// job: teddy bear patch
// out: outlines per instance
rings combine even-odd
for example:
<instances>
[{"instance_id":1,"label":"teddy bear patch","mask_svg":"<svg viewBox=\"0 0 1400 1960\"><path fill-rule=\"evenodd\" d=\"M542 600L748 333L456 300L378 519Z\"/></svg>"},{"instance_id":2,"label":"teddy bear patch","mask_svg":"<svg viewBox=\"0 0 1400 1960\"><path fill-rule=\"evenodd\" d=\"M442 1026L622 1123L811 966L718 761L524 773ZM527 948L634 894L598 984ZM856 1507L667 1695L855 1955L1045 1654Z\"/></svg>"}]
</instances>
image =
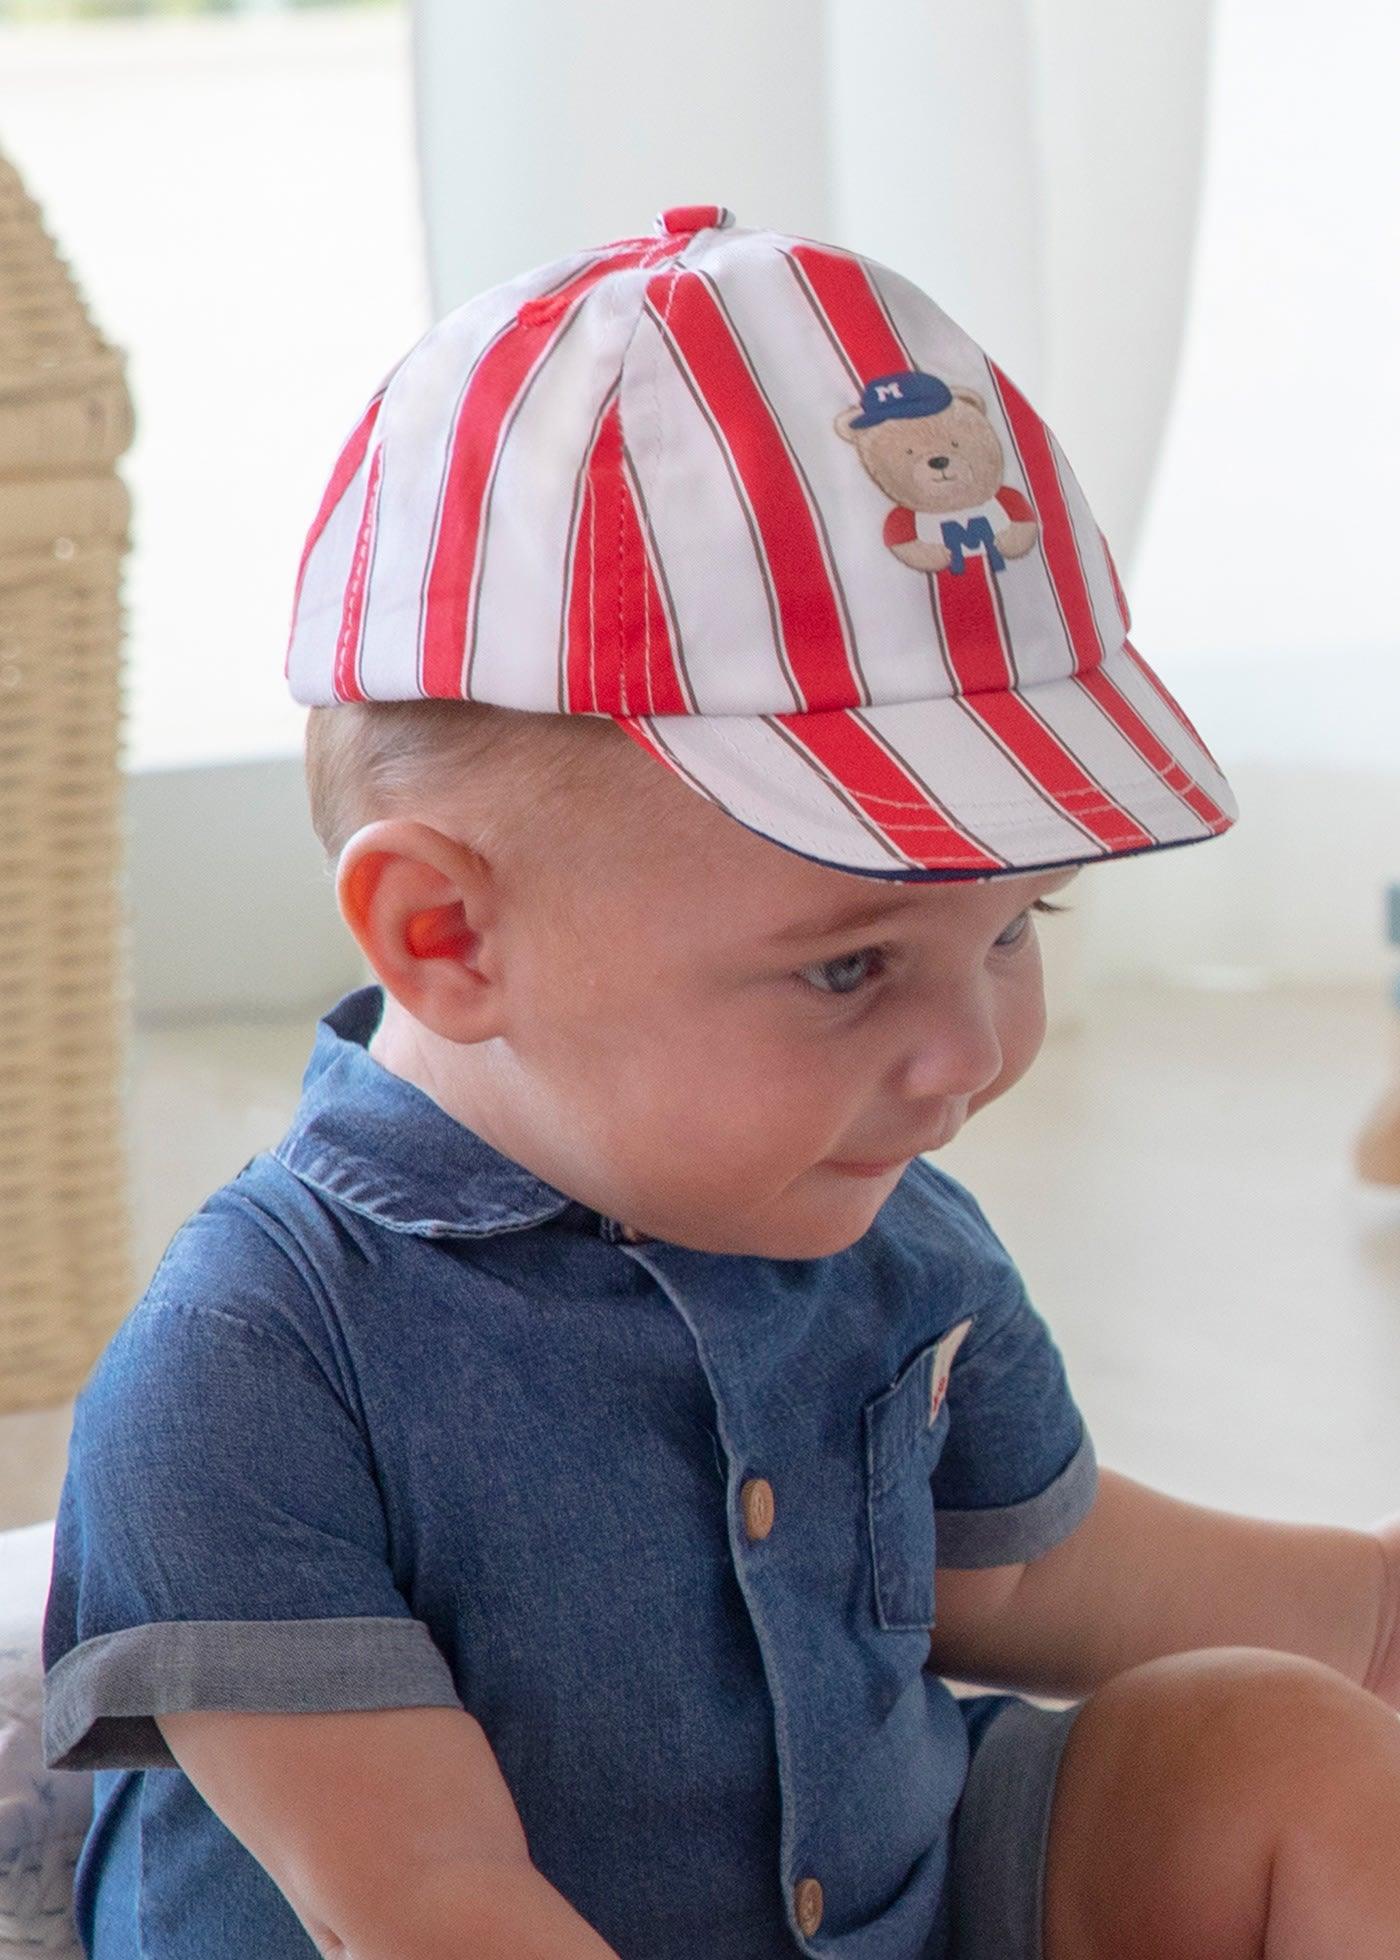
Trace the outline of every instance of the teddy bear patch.
<instances>
[{"instance_id":1,"label":"teddy bear patch","mask_svg":"<svg viewBox=\"0 0 1400 1960\"><path fill-rule=\"evenodd\" d=\"M935 374L914 370L877 377L863 387L860 403L842 410L835 419L835 430L854 447L868 475L894 506L882 527L884 543L903 564L921 573L962 572L968 552L981 551L993 572L1003 571L1005 558L1020 558L1032 549L1040 528L1025 494L1003 483L1004 454L980 395L969 387L950 387Z\"/></svg>"}]
</instances>

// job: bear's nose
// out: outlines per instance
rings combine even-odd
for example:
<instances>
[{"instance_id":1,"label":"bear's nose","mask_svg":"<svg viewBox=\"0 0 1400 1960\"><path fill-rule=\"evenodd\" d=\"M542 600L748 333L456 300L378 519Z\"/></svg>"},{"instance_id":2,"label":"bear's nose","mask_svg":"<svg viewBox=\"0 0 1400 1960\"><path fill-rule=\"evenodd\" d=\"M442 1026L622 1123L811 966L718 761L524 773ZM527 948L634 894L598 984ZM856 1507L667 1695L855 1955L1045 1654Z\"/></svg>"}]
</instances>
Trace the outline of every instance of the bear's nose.
<instances>
[{"instance_id":1,"label":"bear's nose","mask_svg":"<svg viewBox=\"0 0 1400 1960\"><path fill-rule=\"evenodd\" d=\"M929 459L929 467L941 470L948 468L950 459L946 456L937 456Z\"/></svg>"}]
</instances>

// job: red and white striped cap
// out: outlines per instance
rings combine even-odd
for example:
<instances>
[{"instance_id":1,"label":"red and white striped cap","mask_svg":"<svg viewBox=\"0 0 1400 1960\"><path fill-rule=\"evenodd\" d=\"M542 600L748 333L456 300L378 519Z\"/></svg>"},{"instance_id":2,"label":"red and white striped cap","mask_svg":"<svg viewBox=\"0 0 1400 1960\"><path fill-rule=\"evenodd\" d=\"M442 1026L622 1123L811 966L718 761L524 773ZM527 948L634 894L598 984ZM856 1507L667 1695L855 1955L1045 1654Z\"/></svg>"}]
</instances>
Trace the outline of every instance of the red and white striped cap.
<instances>
[{"instance_id":1,"label":"red and white striped cap","mask_svg":"<svg viewBox=\"0 0 1400 1960\"><path fill-rule=\"evenodd\" d=\"M921 290L880 263L793 235L740 228L723 206L663 210L652 231L559 259L481 294L440 319L392 369L367 403L338 459L301 555L285 670L294 699L304 703L464 697L540 712L609 715L650 755L751 830L792 851L849 872L897 878L981 878L1180 845L1223 832L1238 814L1229 785L1182 710L1128 641L1129 613L1107 544L1053 434L1000 367Z\"/></svg>"}]
</instances>

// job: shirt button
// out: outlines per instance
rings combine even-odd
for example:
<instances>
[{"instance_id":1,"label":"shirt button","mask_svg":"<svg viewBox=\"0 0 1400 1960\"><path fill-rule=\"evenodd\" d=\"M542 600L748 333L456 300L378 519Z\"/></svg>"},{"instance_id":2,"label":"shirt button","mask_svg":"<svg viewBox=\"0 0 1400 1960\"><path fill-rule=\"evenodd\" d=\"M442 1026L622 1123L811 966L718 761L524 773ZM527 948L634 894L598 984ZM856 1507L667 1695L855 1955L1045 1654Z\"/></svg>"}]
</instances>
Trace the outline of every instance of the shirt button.
<instances>
[{"instance_id":1,"label":"shirt button","mask_svg":"<svg viewBox=\"0 0 1400 1960\"><path fill-rule=\"evenodd\" d=\"M637 1243L642 1241L644 1235L635 1229L623 1223L620 1228L621 1237L629 1243Z\"/></svg>"},{"instance_id":2,"label":"shirt button","mask_svg":"<svg viewBox=\"0 0 1400 1960\"><path fill-rule=\"evenodd\" d=\"M823 1897L822 1888L818 1880L809 1877L801 1880L796 1884L794 1897L795 1915L801 1932L808 1937L815 1933L821 1924L823 1913Z\"/></svg>"},{"instance_id":3,"label":"shirt button","mask_svg":"<svg viewBox=\"0 0 1400 1960\"><path fill-rule=\"evenodd\" d=\"M749 1478L741 1488L741 1502L746 1528L750 1539L756 1540L766 1538L771 1530L774 1519L774 1501L772 1487L765 1478Z\"/></svg>"}]
</instances>

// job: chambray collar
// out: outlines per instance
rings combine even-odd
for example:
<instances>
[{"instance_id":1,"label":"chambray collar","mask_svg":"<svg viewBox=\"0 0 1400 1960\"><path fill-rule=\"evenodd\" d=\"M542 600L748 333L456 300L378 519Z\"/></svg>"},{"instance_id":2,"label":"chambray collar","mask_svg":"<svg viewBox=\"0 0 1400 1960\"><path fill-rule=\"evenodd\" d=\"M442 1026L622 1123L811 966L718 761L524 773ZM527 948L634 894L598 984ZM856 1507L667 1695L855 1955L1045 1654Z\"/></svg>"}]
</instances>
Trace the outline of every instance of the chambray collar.
<instances>
[{"instance_id":1,"label":"chambray collar","mask_svg":"<svg viewBox=\"0 0 1400 1960\"><path fill-rule=\"evenodd\" d=\"M427 1236L480 1236L521 1229L558 1216L572 1205L582 1216L588 1209L501 1153L421 1090L372 1059L367 1048L384 1012L384 990L377 982L346 993L319 1021L294 1120L272 1153L293 1174L337 1201L395 1230Z\"/></svg>"}]
</instances>

